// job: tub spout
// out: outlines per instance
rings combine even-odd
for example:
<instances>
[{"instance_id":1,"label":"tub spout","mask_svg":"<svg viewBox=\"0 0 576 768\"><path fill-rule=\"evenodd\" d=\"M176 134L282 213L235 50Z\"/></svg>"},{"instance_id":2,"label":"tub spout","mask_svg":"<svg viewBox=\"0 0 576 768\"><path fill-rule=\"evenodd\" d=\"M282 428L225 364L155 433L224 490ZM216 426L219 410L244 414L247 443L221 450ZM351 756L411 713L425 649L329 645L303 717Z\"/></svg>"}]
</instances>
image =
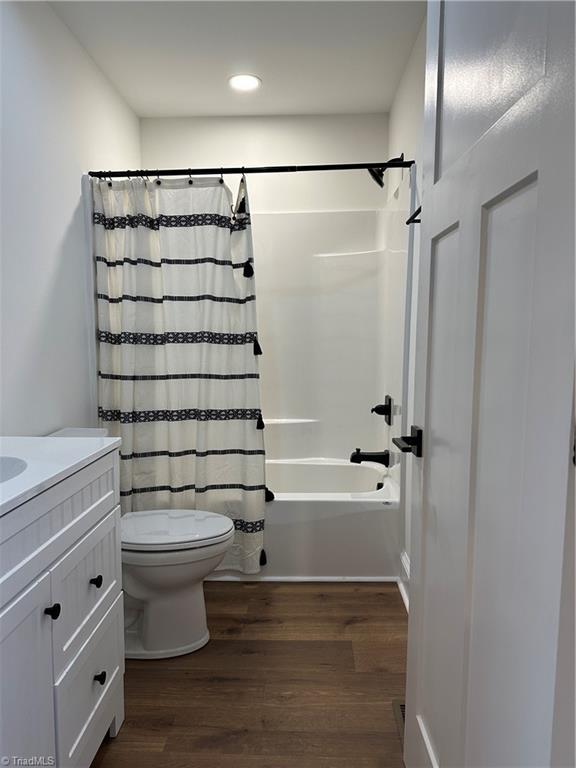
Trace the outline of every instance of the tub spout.
<instances>
[{"instance_id":1,"label":"tub spout","mask_svg":"<svg viewBox=\"0 0 576 768\"><path fill-rule=\"evenodd\" d=\"M363 462L371 462L383 464L384 466L389 467L390 465L390 451L386 450L382 452L362 452L360 448L358 448L350 455L350 462L359 464Z\"/></svg>"}]
</instances>

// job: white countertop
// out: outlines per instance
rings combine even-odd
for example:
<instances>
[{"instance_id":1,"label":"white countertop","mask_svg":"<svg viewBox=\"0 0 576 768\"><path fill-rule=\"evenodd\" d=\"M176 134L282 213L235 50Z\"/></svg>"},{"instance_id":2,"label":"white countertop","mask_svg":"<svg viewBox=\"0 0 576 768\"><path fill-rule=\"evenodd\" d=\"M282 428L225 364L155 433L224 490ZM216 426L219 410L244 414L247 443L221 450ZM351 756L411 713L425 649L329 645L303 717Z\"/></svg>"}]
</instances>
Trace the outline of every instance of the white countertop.
<instances>
[{"instance_id":1,"label":"white countertop","mask_svg":"<svg viewBox=\"0 0 576 768\"><path fill-rule=\"evenodd\" d=\"M24 460L27 464L23 472L10 479L0 483L0 517L25 502L110 452L120 448L121 442L120 438L99 437L0 437L0 456L13 457Z\"/></svg>"}]
</instances>

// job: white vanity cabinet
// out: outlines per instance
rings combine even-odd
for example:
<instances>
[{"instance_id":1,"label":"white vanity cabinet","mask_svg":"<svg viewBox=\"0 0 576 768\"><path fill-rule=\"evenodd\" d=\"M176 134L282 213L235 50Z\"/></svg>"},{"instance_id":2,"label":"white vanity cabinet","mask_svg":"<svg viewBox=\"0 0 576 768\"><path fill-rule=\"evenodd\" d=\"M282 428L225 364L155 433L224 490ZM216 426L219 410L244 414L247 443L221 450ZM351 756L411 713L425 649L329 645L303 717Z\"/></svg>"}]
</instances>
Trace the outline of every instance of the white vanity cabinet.
<instances>
[{"instance_id":1,"label":"white vanity cabinet","mask_svg":"<svg viewBox=\"0 0 576 768\"><path fill-rule=\"evenodd\" d=\"M37 493L15 494L15 506L6 508L4 485L10 494L14 481L0 485L2 500L0 522L0 760L2 765L26 764L88 767L108 730L115 737L124 718L123 694L124 648L118 473L118 440L75 440L31 437L33 441L53 441L53 468L56 472L60 450L63 465L68 462L69 473L61 469L54 484L45 476ZM1 447L6 454L6 440L23 440L3 438ZM26 451L22 446L18 455L26 460Z\"/></svg>"}]
</instances>

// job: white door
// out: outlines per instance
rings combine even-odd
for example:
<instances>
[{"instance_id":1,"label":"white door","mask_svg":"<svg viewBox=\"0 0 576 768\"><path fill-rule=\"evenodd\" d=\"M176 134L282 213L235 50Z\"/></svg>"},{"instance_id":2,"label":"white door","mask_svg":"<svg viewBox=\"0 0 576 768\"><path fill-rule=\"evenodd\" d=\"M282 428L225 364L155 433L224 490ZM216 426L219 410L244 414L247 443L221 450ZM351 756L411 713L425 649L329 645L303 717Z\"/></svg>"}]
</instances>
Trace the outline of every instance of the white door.
<instances>
[{"instance_id":1,"label":"white door","mask_svg":"<svg viewBox=\"0 0 576 768\"><path fill-rule=\"evenodd\" d=\"M0 612L0 764L5 765L27 764L13 762L13 758L18 758L22 761L43 759L46 766L55 763L54 698L52 660L52 619L43 612L51 604L50 575L46 573Z\"/></svg>"},{"instance_id":2,"label":"white door","mask_svg":"<svg viewBox=\"0 0 576 768\"><path fill-rule=\"evenodd\" d=\"M415 388L415 421L424 431L423 457L406 456L413 463L410 607L405 766L543 767L550 764L563 547L566 510L574 365L574 262L573 125L574 10L571 3L433 1L429 4L426 77L425 154Z\"/></svg>"}]
</instances>

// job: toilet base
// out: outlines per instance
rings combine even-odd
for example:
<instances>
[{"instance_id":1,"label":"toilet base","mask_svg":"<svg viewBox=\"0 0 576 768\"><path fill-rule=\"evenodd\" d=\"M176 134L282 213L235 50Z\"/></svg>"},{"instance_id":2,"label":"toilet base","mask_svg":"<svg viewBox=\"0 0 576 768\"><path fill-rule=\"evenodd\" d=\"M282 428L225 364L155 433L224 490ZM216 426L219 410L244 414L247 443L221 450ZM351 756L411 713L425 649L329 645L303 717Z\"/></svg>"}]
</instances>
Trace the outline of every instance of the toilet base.
<instances>
[{"instance_id":1,"label":"toilet base","mask_svg":"<svg viewBox=\"0 0 576 768\"><path fill-rule=\"evenodd\" d=\"M197 650L205 645L209 640L202 580L174 592L167 590L150 596L134 616L134 611L125 614L125 655L129 658L168 658L186 654ZM134 574L125 567L126 585L129 596ZM164 575L166 579L177 576L177 571L183 566L175 566L171 569L165 569Z\"/></svg>"},{"instance_id":2,"label":"toilet base","mask_svg":"<svg viewBox=\"0 0 576 768\"><path fill-rule=\"evenodd\" d=\"M140 634L135 630L125 632L125 657L129 659L155 659L170 658L188 654L198 650L206 645L211 637L208 630L205 635L192 644L167 650L157 651L148 651L143 648L140 641Z\"/></svg>"},{"instance_id":3,"label":"toilet base","mask_svg":"<svg viewBox=\"0 0 576 768\"><path fill-rule=\"evenodd\" d=\"M203 586L203 579L219 565L233 541L233 531L228 539L202 547L180 550L154 551L122 550L123 587L126 594L125 631L125 654L127 658L156 659L175 657L199 650L209 641Z\"/></svg>"}]
</instances>

